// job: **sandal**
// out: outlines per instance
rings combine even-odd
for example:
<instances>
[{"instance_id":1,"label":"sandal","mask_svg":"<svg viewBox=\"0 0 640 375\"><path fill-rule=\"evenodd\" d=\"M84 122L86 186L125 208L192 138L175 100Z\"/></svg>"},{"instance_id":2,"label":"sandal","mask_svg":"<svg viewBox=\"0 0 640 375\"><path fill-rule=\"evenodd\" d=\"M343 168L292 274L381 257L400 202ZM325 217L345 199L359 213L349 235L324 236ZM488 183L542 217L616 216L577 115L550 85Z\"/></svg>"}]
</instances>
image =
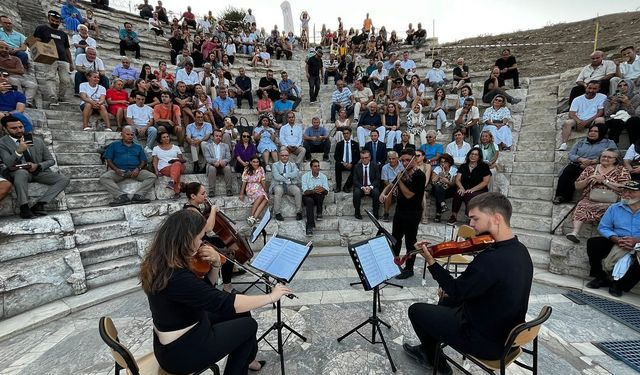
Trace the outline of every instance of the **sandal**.
<instances>
[{"instance_id":1,"label":"sandal","mask_svg":"<svg viewBox=\"0 0 640 375\"><path fill-rule=\"evenodd\" d=\"M249 370L253 371L257 371L255 372L262 370L262 368L266 365L266 361L264 360L259 360L258 363L260 364L260 368L258 369L253 369L249 367Z\"/></svg>"},{"instance_id":2,"label":"sandal","mask_svg":"<svg viewBox=\"0 0 640 375\"><path fill-rule=\"evenodd\" d=\"M86 127L85 128L84 126L83 131L88 131L92 130L92 128L88 126Z\"/></svg>"},{"instance_id":3,"label":"sandal","mask_svg":"<svg viewBox=\"0 0 640 375\"><path fill-rule=\"evenodd\" d=\"M113 132L113 128L112 130L110 127L106 127L105 126L104 131Z\"/></svg>"}]
</instances>

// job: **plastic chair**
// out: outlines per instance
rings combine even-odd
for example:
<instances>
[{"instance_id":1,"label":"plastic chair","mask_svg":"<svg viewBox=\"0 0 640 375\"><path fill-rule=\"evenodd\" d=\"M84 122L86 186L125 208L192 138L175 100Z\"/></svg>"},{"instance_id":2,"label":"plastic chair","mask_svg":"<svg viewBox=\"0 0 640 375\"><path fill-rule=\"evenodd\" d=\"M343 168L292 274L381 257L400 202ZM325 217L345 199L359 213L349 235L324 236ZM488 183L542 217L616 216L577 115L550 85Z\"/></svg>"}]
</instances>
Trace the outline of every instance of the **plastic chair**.
<instances>
[{"instance_id":1,"label":"plastic chair","mask_svg":"<svg viewBox=\"0 0 640 375\"><path fill-rule=\"evenodd\" d=\"M125 345L119 341L118 332L111 318L109 317L101 317L99 323L99 332L102 339L110 348L115 362L115 374L119 375L121 370L126 370L127 374L138 375L172 375L163 370L158 363L153 352L147 354L140 358L136 359ZM193 373L193 375L201 374L210 369L216 375L220 375L219 367L214 363L210 368Z\"/></svg>"},{"instance_id":2,"label":"plastic chair","mask_svg":"<svg viewBox=\"0 0 640 375\"><path fill-rule=\"evenodd\" d=\"M498 370L501 375L505 375L505 368L514 363L519 366L530 371L535 375L537 374L538 354L538 334L543 323L549 319L553 309L549 306L544 306L537 317L531 321L519 324L513 328L507 339L503 352L500 358L496 360L487 360L474 357L460 351L452 347L451 348L463 355L463 359L467 358L487 373L494 374ZM434 368L433 374L436 375L439 361L441 357L466 374L471 375L472 373L465 369L452 358L445 354L443 349L448 346L446 343L440 343L436 352ZM523 352L532 356L532 365L528 365L517 360ZM522 346L532 343L532 349L527 349Z\"/></svg>"}]
</instances>

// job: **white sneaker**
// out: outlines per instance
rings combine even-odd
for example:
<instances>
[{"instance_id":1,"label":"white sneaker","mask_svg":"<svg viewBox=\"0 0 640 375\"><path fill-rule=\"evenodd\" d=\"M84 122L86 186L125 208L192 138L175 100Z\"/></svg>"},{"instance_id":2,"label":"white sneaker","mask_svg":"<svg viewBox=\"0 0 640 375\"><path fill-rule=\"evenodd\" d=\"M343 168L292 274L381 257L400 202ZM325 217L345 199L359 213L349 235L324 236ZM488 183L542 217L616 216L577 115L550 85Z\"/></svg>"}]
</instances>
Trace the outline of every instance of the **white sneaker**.
<instances>
[{"instance_id":1,"label":"white sneaker","mask_svg":"<svg viewBox=\"0 0 640 375\"><path fill-rule=\"evenodd\" d=\"M452 122L451 121L447 121L444 123L446 128L448 128L452 126Z\"/></svg>"},{"instance_id":2,"label":"white sneaker","mask_svg":"<svg viewBox=\"0 0 640 375\"><path fill-rule=\"evenodd\" d=\"M441 131L439 130L437 130L437 133L436 138L440 138L442 135Z\"/></svg>"},{"instance_id":3,"label":"white sneaker","mask_svg":"<svg viewBox=\"0 0 640 375\"><path fill-rule=\"evenodd\" d=\"M145 146L144 151L146 153L151 154L152 152L152 151L149 147Z\"/></svg>"},{"instance_id":4,"label":"white sneaker","mask_svg":"<svg viewBox=\"0 0 640 375\"><path fill-rule=\"evenodd\" d=\"M267 172L271 172L272 171L271 166L272 165L267 165L265 168Z\"/></svg>"},{"instance_id":5,"label":"white sneaker","mask_svg":"<svg viewBox=\"0 0 640 375\"><path fill-rule=\"evenodd\" d=\"M566 142L564 142L559 146L558 151L566 151L568 147Z\"/></svg>"}]
</instances>

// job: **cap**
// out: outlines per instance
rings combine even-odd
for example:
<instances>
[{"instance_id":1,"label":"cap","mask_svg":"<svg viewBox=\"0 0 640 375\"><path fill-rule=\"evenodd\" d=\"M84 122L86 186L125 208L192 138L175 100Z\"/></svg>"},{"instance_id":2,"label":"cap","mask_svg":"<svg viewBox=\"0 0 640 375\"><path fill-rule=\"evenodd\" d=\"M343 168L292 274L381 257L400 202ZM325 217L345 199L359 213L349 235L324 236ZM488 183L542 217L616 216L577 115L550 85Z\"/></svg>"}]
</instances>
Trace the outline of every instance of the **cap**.
<instances>
[{"instance_id":1,"label":"cap","mask_svg":"<svg viewBox=\"0 0 640 375\"><path fill-rule=\"evenodd\" d=\"M633 190L637 191L640 190L640 181L632 180L630 181L628 181L625 185L621 186L621 188L629 190Z\"/></svg>"},{"instance_id":2,"label":"cap","mask_svg":"<svg viewBox=\"0 0 640 375\"><path fill-rule=\"evenodd\" d=\"M60 13L54 10L52 10L47 13L48 17L61 18L61 17Z\"/></svg>"}]
</instances>

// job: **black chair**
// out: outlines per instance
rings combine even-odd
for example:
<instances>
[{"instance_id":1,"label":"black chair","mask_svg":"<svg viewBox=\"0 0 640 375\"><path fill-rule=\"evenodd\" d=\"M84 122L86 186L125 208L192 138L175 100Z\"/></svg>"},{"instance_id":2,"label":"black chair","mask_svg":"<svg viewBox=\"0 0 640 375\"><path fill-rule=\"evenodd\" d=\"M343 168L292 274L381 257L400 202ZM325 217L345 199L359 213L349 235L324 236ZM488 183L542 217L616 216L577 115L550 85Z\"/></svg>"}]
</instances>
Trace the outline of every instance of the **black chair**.
<instances>
[{"instance_id":1,"label":"black chair","mask_svg":"<svg viewBox=\"0 0 640 375\"><path fill-rule=\"evenodd\" d=\"M533 375L537 375L538 345L538 336L541 326L550 316L553 309L549 306L544 306L538 316L533 320L519 324L512 330L507 339L501 358L496 360L487 360L474 357L460 351L452 347L451 348L459 352L463 357L468 359L489 374L496 374L497 370L502 375L504 375L506 367L513 363L532 372ZM452 358L444 353L443 349L448 346L446 343L439 343L436 354L433 375L436 375L439 361L441 357L453 365L467 375L472 375L472 373L465 369ZM523 352L532 356L532 365L528 365L517 360ZM532 341L532 350L522 347Z\"/></svg>"},{"instance_id":2,"label":"black chair","mask_svg":"<svg viewBox=\"0 0 640 375\"><path fill-rule=\"evenodd\" d=\"M134 357L127 347L119 341L118 332L111 318L107 317L101 317L99 323L99 333L104 342L110 347L115 363L115 374L119 375L121 370L126 370L127 374L138 375L171 375L160 367L153 352L147 354L140 358L136 359ZM220 375L220 371L218 366L214 364L209 368L194 373L191 375L198 375L210 369L216 375Z\"/></svg>"}]
</instances>

